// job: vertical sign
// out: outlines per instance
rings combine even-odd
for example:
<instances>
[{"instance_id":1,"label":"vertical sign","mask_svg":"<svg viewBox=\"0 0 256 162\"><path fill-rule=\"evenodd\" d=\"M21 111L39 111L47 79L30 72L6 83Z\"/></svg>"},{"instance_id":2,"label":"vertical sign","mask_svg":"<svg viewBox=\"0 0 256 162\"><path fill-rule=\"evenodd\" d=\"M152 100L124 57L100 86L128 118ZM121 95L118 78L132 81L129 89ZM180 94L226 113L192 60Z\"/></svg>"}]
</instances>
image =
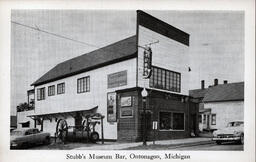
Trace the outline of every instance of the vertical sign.
<instances>
[{"instance_id":1,"label":"vertical sign","mask_svg":"<svg viewBox=\"0 0 256 162\"><path fill-rule=\"evenodd\" d=\"M112 93L108 93L107 96L107 121L110 122L116 122L116 93L114 92L110 92Z\"/></svg>"},{"instance_id":2,"label":"vertical sign","mask_svg":"<svg viewBox=\"0 0 256 162\"><path fill-rule=\"evenodd\" d=\"M150 47L146 47L144 51L144 61L143 70L143 74L144 78L150 78L151 74L151 70L152 58L152 51Z\"/></svg>"}]
</instances>

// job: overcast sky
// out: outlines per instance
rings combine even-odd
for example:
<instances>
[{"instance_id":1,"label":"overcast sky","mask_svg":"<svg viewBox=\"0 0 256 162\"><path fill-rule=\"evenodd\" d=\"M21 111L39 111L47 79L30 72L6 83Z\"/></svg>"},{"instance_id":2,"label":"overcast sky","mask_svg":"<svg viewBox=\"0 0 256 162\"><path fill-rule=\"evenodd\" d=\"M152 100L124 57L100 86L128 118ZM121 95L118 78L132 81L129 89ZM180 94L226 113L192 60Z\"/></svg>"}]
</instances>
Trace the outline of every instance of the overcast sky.
<instances>
[{"instance_id":1,"label":"overcast sky","mask_svg":"<svg viewBox=\"0 0 256 162\"><path fill-rule=\"evenodd\" d=\"M11 114L15 114L15 108L19 103L27 101L26 91L33 88L29 85L57 64L68 59L75 57L136 34L136 11L117 11L77 10L73 11L69 10L12 10L12 15L11 19L14 23L11 26L11 89ZM189 58L191 70L190 89L200 88L200 80L204 79L206 82L206 86L213 84L213 79L218 78L221 84L225 79L229 82L235 82L244 81L244 16L243 12L225 11L213 11L209 12L203 11L145 11L150 14L190 34ZM35 28L73 39L74 40L65 39L33 29L28 26ZM15 23L23 24L24 26Z\"/></svg>"}]
</instances>

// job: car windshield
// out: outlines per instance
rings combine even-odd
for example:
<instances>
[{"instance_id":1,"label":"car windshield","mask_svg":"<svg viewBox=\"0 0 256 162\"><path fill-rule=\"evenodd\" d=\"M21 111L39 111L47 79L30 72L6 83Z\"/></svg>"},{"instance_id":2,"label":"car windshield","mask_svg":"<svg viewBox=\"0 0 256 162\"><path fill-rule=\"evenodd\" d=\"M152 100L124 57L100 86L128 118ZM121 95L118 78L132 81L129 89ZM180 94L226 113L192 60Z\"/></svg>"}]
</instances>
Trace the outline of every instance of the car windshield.
<instances>
[{"instance_id":1,"label":"car windshield","mask_svg":"<svg viewBox=\"0 0 256 162\"><path fill-rule=\"evenodd\" d=\"M13 130L11 133L11 135L16 135L20 136L23 135L23 131L17 130Z\"/></svg>"},{"instance_id":2,"label":"car windshield","mask_svg":"<svg viewBox=\"0 0 256 162\"><path fill-rule=\"evenodd\" d=\"M227 126L228 127L236 127L240 126L244 124L243 122L229 122Z\"/></svg>"}]
</instances>

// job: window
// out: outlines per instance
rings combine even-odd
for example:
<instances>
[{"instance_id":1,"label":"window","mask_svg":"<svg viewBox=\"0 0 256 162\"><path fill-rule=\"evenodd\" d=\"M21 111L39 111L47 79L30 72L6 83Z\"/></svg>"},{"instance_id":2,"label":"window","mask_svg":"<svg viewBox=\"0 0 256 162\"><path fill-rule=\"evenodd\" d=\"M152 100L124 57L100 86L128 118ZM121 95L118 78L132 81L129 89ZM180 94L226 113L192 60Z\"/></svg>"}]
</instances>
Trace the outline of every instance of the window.
<instances>
[{"instance_id":1,"label":"window","mask_svg":"<svg viewBox=\"0 0 256 162\"><path fill-rule=\"evenodd\" d=\"M206 114L204 114L203 117L203 124L206 124Z\"/></svg>"},{"instance_id":2,"label":"window","mask_svg":"<svg viewBox=\"0 0 256 162\"><path fill-rule=\"evenodd\" d=\"M152 75L150 79L150 87L155 88L167 90L169 91L180 92L181 86L181 74L179 73L164 69L158 67L152 66Z\"/></svg>"},{"instance_id":3,"label":"window","mask_svg":"<svg viewBox=\"0 0 256 162\"><path fill-rule=\"evenodd\" d=\"M211 123L212 125L216 125L216 114L212 114L211 116L212 118Z\"/></svg>"},{"instance_id":4,"label":"window","mask_svg":"<svg viewBox=\"0 0 256 162\"><path fill-rule=\"evenodd\" d=\"M55 95L55 85L51 85L53 86L49 86L48 89L48 96L52 96Z\"/></svg>"},{"instance_id":5,"label":"window","mask_svg":"<svg viewBox=\"0 0 256 162\"><path fill-rule=\"evenodd\" d=\"M37 91L37 100L44 100L45 98L45 88L44 87L42 88L38 88Z\"/></svg>"},{"instance_id":6,"label":"window","mask_svg":"<svg viewBox=\"0 0 256 162\"><path fill-rule=\"evenodd\" d=\"M61 84L57 84L57 94L64 94L65 92L65 83L59 83Z\"/></svg>"},{"instance_id":7,"label":"window","mask_svg":"<svg viewBox=\"0 0 256 162\"><path fill-rule=\"evenodd\" d=\"M91 91L90 90L90 76L86 76L88 77L79 78L77 81L77 93L82 93Z\"/></svg>"},{"instance_id":8,"label":"window","mask_svg":"<svg viewBox=\"0 0 256 162\"><path fill-rule=\"evenodd\" d=\"M184 113L167 112L160 112L159 115L159 124L160 130L183 130L185 129L184 114Z\"/></svg>"}]
</instances>

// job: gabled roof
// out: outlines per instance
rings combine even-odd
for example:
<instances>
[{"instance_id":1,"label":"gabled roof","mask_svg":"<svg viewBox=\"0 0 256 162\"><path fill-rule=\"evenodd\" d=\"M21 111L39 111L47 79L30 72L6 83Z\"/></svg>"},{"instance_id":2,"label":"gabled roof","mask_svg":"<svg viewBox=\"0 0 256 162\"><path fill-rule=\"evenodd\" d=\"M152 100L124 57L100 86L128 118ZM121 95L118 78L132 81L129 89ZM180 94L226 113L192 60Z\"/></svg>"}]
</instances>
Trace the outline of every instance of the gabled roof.
<instances>
[{"instance_id":1,"label":"gabled roof","mask_svg":"<svg viewBox=\"0 0 256 162\"><path fill-rule=\"evenodd\" d=\"M208 88L207 92L204 97L203 102L212 102L229 101L233 101L244 100L244 82L237 82L239 83L235 83L223 84L219 85Z\"/></svg>"},{"instance_id":2,"label":"gabled roof","mask_svg":"<svg viewBox=\"0 0 256 162\"><path fill-rule=\"evenodd\" d=\"M136 35L133 36L125 39L112 44L102 48L96 50L82 55L69 60L63 62L57 65L32 84L33 85L35 86L43 84L70 76L77 74L94 69L114 63L129 59L135 57L137 57L136 36Z\"/></svg>"}]
</instances>

